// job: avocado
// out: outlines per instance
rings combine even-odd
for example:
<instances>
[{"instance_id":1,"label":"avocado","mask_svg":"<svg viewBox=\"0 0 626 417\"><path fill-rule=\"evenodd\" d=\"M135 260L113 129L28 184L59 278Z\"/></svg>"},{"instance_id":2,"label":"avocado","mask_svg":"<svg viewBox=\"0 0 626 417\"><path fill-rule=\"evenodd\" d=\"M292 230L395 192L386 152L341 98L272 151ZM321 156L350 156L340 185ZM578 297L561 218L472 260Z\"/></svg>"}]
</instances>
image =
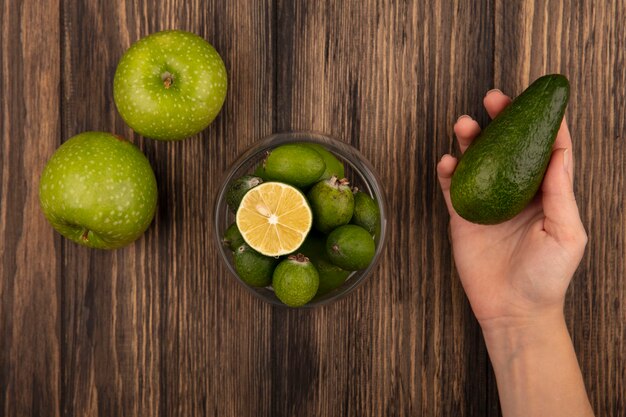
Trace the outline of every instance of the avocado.
<instances>
[{"instance_id":1,"label":"avocado","mask_svg":"<svg viewBox=\"0 0 626 417\"><path fill-rule=\"evenodd\" d=\"M481 133L471 144L460 159L452 178L450 191L452 204L458 214L468 221L481 224L497 224L509 220L521 212L531 201L540 187L550 159L553 147L569 98L569 82L565 76L558 74L542 76L534 82L505 108Z\"/></svg>"}]
</instances>

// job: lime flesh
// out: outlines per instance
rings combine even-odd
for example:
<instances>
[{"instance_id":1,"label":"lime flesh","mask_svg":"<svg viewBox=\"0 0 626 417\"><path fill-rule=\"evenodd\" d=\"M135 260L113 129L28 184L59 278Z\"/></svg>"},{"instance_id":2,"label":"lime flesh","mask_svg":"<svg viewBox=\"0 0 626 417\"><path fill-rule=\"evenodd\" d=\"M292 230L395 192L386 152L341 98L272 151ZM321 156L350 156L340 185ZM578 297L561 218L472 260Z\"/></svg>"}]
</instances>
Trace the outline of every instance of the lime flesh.
<instances>
[{"instance_id":1,"label":"lime flesh","mask_svg":"<svg viewBox=\"0 0 626 417\"><path fill-rule=\"evenodd\" d=\"M229 188L226 194L226 200L230 210L235 214L245 194L250 190L263 182L263 178L247 175L242 177L241 177L234 180L230 183Z\"/></svg>"}]
</instances>

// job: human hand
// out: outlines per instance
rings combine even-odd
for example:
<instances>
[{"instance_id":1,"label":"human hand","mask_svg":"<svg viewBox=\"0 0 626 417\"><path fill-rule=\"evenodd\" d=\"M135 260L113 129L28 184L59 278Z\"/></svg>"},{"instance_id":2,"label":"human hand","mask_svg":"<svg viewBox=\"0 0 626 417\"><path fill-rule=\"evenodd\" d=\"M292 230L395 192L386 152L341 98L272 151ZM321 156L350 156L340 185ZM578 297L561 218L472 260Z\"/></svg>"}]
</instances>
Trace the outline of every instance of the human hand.
<instances>
[{"instance_id":1,"label":"human hand","mask_svg":"<svg viewBox=\"0 0 626 417\"><path fill-rule=\"evenodd\" d=\"M497 225L479 225L466 221L455 212L450 199L450 182L458 160L450 155L444 155L436 167L441 187L450 215L451 237L455 262L463 286L475 314L483 330L505 328L511 326L522 326L548 318L562 316L564 297L570 281L582 257L587 240L587 235L581 222L573 190L573 177L572 142L566 122L563 120L555 142L550 162L540 190L532 203L513 219ZM462 116L457 121L453 129L463 153L480 131L479 124L468 116ZM484 99L484 105L492 119L511 102L510 98L496 90L491 90Z\"/></svg>"}]
</instances>

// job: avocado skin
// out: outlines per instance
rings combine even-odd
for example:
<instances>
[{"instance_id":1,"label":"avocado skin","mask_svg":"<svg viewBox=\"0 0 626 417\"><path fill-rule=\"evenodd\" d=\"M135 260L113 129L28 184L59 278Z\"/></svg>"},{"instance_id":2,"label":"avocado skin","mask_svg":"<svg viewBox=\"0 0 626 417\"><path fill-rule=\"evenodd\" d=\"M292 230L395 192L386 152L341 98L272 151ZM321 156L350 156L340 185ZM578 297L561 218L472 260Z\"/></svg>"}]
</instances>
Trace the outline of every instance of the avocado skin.
<instances>
[{"instance_id":1,"label":"avocado skin","mask_svg":"<svg viewBox=\"0 0 626 417\"><path fill-rule=\"evenodd\" d=\"M531 202L538 190L545 174L551 155L553 146L569 99L569 82L565 76L558 74L550 74L538 79L508 105L481 133L470 145L459 162L452 178L450 191L452 204L458 214L470 222L489 225L501 223L510 219L518 214Z\"/></svg>"}]
</instances>

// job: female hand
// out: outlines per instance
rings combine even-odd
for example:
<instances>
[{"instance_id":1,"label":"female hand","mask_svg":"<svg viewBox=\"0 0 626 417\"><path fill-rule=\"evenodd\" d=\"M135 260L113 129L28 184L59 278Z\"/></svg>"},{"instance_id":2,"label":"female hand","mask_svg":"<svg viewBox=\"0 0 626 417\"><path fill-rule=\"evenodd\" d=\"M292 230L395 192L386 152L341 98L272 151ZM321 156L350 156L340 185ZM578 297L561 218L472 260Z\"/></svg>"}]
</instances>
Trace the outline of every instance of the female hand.
<instances>
[{"instance_id":1,"label":"female hand","mask_svg":"<svg viewBox=\"0 0 626 417\"><path fill-rule=\"evenodd\" d=\"M505 417L532 417L536 416L567 417L586 417L593 416L573 347L563 316L563 304L568 285L582 257L587 237L580 219L572 185L573 165L570 134L564 120L558 133L549 165L540 190L532 203L513 219L501 224L487 226L470 223L456 213L450 201L450 184L457 160L449 155L444 155L437 167L440 182L450 215L451 237L455 261L461 281L476 316L480 323L496 376L502 412ZM480 132L478 124L466 115L455 123L454 128L462 153ZM484 104L490 116L495 117L511 100L499 91L490 91L484 99Z\"/></svg>"},{"instance_id":2,"label":"female hand","mask_svg":"<svg viewBox=\"0 0 626 417\"><path fill-rule=\"evenodd\" d=\"M450 182L458 160L450 155L444 155L437 167L439 179L450 215L451 236L455 262L461 280L474 312L482 327L514 325L528 320L541 319L546 315L561 314L566 290L583 254L587 239L585 231L580 219L573 191L573 164L571 148L572 143L565 119L557 135L552 156L540 191L532 203L516 217L502 224L485 226L471 223L463 219L455 212L450 199ZM461 116L453 127L462 153L480 132L477 122L467 116ZM498 90L491 90L484 99L484 105L492 119L512 101Z\"/></svg>"}]
</instances>

